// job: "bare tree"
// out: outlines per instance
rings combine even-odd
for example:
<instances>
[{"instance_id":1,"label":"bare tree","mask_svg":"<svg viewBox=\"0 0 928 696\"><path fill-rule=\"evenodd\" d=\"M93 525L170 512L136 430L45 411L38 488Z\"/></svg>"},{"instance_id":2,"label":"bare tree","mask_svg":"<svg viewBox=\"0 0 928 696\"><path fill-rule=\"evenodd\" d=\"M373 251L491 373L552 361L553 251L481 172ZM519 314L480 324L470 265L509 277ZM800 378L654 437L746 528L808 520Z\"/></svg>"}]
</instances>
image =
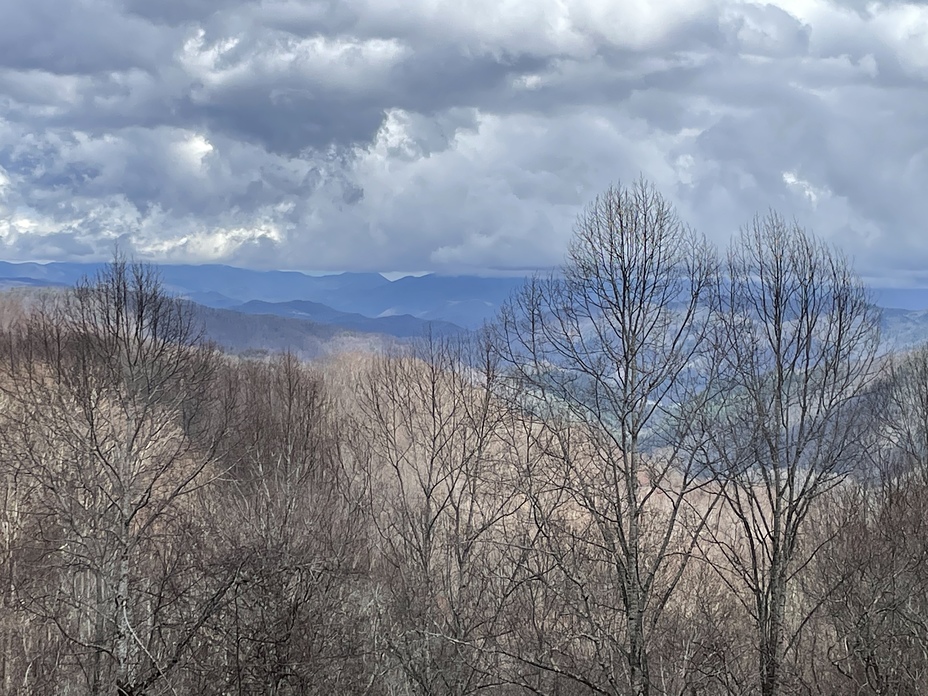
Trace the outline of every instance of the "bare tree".
<instances>
[{"instance_id":1,"label":"bare tree","mask_svg":"<svg viewBox=\"0 0 928 696\"><path fill-rule=\"evenodd\" d=\"M893 480L928 485L928 345L923 345L905 354L888 358L884 378L879 386L880 408L875 414L884 442L879 463L879 468L884 477Z\"/></svg>"},{"instance_id":2,"label":"bare tree","mask_svg":"<svg viewBox=\"0 0 928 696\"><path fill-rule=\"evenodd\" d=\"M232 693L301 694L335 688L341 693L352 693L355 685L368 677L362 667L363 642L355 635L361 622L352 593L367 576L367 516L352 480L349 457L342 457L338 420L321 371L286 354L264 362L245 361L232 364L228 376L236 382L240 409L224 461L226 476L212 491L224 552L241 560L241 568L227 603L209 624L208 652L199 670Z\"/></svg>"},{"instance_id":3,"label":"bare tree","mask_svg":"<svg viewBox=\"0 0 928 696\"><path fill-rule=\"evenodd\" d=\"M713 504L708 492L700 420L690 415L709 394L710 356L707 324L717 269L715 254L705 241L681 222L670 203L643 180L627 188L611 188L594 200L579 219L562 274L533 280L504 308L496 329L496 346L519 387L519 407L544 418L547 438L544 446L550 465L533 473L525 482L539 530L538 563L547 570L533 581L550 601L563 605L556 621L538 633L549 632L534 654L521 656L536 667L600 693L645 695L660 689L653 678L648 646L688 564L695 539Z\"/></svg>"},{"instance_id":4,"label":"bare tree","mask_svg":"<svg viewBox=\"0 0 928 696\"><path fill-rule=\"evenodd\" d=\"M15 472L39 489L29 511L41 551L33 554L28 570L34 580L19 586L22 601L35 616L59 629L90 693L140 694L167 677L185 656L208 615L215 610L231 581L225 578L214 586L204 559L192 559L188 549L180 549L193 514L186 500L208 477L223 435L223 412L211 398L210 384L218 358L214 350L203 343L186 306L166 294L153 269L118 258L92 279L35 309L8 335L1 386L7 406L3 415L3 444L15 456ZM77 691L76 672L68 677Z\"/></svg>"},{"instance_id":5,"label":"bare tree","mask_svg":"<svg viewBox=\"0 0 928 696\"><path fill-rule=\"evenodd\" d=\"M928 522L924 514L924 498L928 489L928 345L903 355L887 357L876 386L872 418L878 429L878 448L853 479L832 494L825 516L836 542L821 550L811 565L819 585L836 588L826 603L820 633L833 637L827 647L824 673L829 679L823 692L852 689L859 694L919 694L928 689Z\"/></svg>"},{"instance_id":6,"label":"bare tree","mask_svg":"<svg viewBox=\"0 0 928 696\"><path fill-rule=\"evenodd\" d=\"M711 554L726 559L721 576L740 597L755 626L759 681L763 696L777 696L785 685L784 663L817 605L805 606L790 600L794 580L818 548L804 543L803 530L818 498L839 484L864 459L872 415L867 401L878 336L878 317L870 305L864 287L844 258L797 226L772 213L745 228L729 254L719 348L724 364L725 394L713 412L713 441L726 504L713 528Z\"/></svg>"},{"instance_id":7,"label":"bare tree","mask_svg":"<svg viewBox=\"0 0 928 696\"><path fill-rule=\"evenodd\" d=\"M363 434L361 455L368 463L372 485L372 517L377 539L373 579L376 597L375 634L388 657L389 671L384 679L397 693L466 694L482 691L498 680L493 648L501 628L515 568L511 555L504 553L522 497L516 492L510 434L515 424L504 405L494 398L495 360L468 341L431 336L412 351L375 358L358 391L359 431Z\"/></svg>"}]
</instances>

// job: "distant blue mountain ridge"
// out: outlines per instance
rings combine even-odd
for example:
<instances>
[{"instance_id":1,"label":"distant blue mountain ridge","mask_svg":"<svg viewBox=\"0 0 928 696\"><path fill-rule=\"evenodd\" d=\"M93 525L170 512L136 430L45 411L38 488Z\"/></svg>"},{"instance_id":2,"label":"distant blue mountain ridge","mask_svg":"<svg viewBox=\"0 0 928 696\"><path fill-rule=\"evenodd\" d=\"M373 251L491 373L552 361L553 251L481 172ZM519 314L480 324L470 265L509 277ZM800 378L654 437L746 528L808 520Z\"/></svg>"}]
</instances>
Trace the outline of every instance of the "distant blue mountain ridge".
<instances>
[{"instance_id":1,"label":"distant blue mountain ridge","mask_svg":"<svg viewBox=\"0 0 928 696\"><path fill-rule=\"evenodd\" d=\"M403 338L421 335L428 330L444 333L476 328L495 314L511 293L522 285L524 278L425 275L403 277L392 281L377 273L346 273L317 276L291 271L257 271L221 265L185 265L165 264L157 267L167 290L209 308L232 310L248 314L266 314L310 320L317 323L331 324L355 331L380 333ZM57 263L20 263L0 262L0 287L72 285L84 277L95 273L105 264Z\"/></svg>"},{"instance_id":2,"label":"distant blue mountain ridge","mask_svg":"<svg viewBox=\"0 0 928 696\"><path fill-rule=\"evenodd\" d=\"M449 276L434 274L402 277L392 281L377 273L344 273L318 276L294 271L258 271L217 264L203 265L164 264L157 267L169 291L206 307L252 315L270 315L330 326L361 333L375 333L405 339L430 331L445 334L476 328L496 315L500 307L525 281L524 277ZM928 340L928 289L871 288L875 303L884 308L883 331L888 342L900 348ZM69 286L99 270L104 264L70 263L13 263L0 261L0 288L47 286Z\"/></svg>"}]
</instances>

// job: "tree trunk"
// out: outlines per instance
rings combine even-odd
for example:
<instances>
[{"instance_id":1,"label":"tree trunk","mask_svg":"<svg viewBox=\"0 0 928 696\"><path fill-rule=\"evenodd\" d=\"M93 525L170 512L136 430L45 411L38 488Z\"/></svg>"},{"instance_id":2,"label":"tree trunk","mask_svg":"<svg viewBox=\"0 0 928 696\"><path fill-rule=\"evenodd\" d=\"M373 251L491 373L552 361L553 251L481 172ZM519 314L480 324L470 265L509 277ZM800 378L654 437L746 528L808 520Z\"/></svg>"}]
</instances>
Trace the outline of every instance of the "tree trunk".
<instances>
[{"instance_id":1,"label":"tree trunk","mask_svg":"<svg viewBox=\"0 0 928 696\"><path fill-rule=\"evenodd\" d=\"M632 696L649 696L649 678L647 658L647 652L645 648L643 625L643 612L640 606L635 606L641 602L634 602L629 605L628 625L629 643L628 652L629 676Z\"/></svg>"},{"instance_id":2,"label":"tree trunk","mask_svg":"<svg viewBox=\"0 0 928 696\"><path fill-rule=\"evenodd\" d=\"M785 611L785 583L780 577L779 569L774 571L769 590L769 596L764 603L764 614L761 622L762 628L760 638L759 665L762 696L779 696L781 689L781 676L783 624Z\"/></svg>"}]
</instances>

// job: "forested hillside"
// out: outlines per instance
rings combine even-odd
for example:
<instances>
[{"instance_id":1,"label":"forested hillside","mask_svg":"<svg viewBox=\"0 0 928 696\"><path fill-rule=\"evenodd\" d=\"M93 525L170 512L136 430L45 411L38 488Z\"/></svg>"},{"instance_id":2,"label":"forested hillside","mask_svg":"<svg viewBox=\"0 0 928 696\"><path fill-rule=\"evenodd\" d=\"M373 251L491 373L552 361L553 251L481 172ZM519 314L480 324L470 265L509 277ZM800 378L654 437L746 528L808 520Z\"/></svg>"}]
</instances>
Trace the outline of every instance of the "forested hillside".
<instances>
[{"instance_id":1,"label":"forested hillside","mask_svg":"<svg viewBox=\"0 0 928 696\"><path fill-rule=\"evenodd\" d=\"M426 337L416 344L304 363L291 354L252 359L230 356L206 341L188 303L170 297L153 269L120 259L71 289L0 313L0 694L147 694L450 694L649 695L921 694L928 692L928 526L922 502L928 485L928 348L883 357L878 351L880 318L849 263L810 233L772 213L750 222L723 255L683 224L661 194L641 183L604 192L582 214L562 272L528 282L479 335Z\"/></svg>"}]
</instances>

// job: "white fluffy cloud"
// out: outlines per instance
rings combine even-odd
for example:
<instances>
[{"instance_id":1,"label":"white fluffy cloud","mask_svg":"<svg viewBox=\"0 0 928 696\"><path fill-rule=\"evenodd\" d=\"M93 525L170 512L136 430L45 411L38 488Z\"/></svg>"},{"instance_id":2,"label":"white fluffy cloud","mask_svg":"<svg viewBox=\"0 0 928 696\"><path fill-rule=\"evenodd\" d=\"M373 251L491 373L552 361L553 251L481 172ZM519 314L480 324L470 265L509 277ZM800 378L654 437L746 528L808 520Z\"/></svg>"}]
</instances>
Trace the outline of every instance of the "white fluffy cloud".
<instances>
[{"instance_id":1,"label":"white fluffy cloud","mask_svg":"<svg viewBox=\"0 0 928 696\"><path fill-rule=\"evenodd\" d=\"M610 183L644 175L677 204L686 220L721 244L755 213L774 206L845 249L866 274L927 283L928 153L928 7L921 3L816 0L615 2L608 0L191 0L83 0L31 0L6 13L0 32L0 255L12 259L88 259L106 257L116 242L147 259L286 268L468 271L529 269L559 262L581 206Z\"/></svg>"}]
</instances>

